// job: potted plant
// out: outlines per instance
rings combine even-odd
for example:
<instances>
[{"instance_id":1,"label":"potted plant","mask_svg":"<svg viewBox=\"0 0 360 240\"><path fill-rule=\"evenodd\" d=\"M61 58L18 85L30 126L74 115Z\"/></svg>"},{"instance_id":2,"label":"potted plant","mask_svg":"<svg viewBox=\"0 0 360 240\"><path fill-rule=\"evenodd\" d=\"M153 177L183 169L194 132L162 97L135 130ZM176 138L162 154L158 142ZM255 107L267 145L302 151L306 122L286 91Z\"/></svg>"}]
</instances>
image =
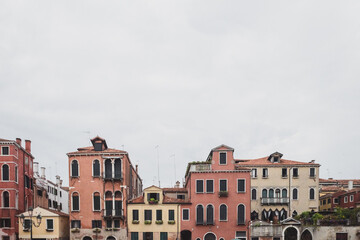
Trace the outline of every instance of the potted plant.
<instances>
[{"instance_id":1,"label":"potted plant","mask_svg":"<svg viewBox=\"0 0 360 240\"><path fill-rule=\"evenodd\" d=\"M168 224L172 224L171 225L175 224L175 220L170 220L169 219Z\"/></svg>"},{"instance_id":2,"label":"potted plant","mask_svg":"<svg viewBox=\"0 0 360 240\"><path fill-rule=\"evenodd\" d=\"M132 223L135 224L139 224L139 220L133 220Z\"/></svg>"},{"instance_id":3,"label":"potted plant","mask_svg":"<svg viewBox=\"0 0 360 240\"><path fill-rule=\"evenodd\" d=\"M101 229L99 228L94 228L93 231L95 233L100 233L101 231Z\"/></svg>"},{"instance_id":4,"label":"potted plant","mask_svg":"<svg viewBox=\"0 0 360 240\"><path fill-rule=\"evenodd\" d=\"M163 220L156 220L156 224L163 224Z\"/></svg>"},{"instance_id":5,"label":"potted plant","mask_svg":"<svg viewBox=\"0 0 360 240\"><path fill-rule=\"evenodd\" d=\"M219 191L219 197L227 197L228 195L228 191Z\"/></svg>"},{"instance_id":6,"label":"potted plant","mask_svg":"<svg viewBox=\"0 0 360 240\"><path fill-rule=\"evenodd\" d=\"M111 228L105 228L106 231L111 231L113 229Z\"/></svg>"},{"instance_id":7,"label":"potted plant","mask_svg":"<svg viewBox=\"0 0 360 240\"><path fill-rule=\"evenodd\" d=\"M158 202L159 201L153 198L150 198L149 203L150 204L157 204Z\"/></svg>"},{"instance_id":8,"label":"potted plant","mask_svg":"<svg viewBox=\"0 0 360 240\"><path fill-rule=\"evenodd\" d=\"M145 220L144 224L145 223L147 225L151 224L152 221L150 220Z\"/></svg>"},{"instance_id":9,"label":"potted plant","mask_svg":"<svg viewBox=\"0 0 360 240\"><path fill-rule=\"evenodd\" d=\"M113 231L117 231L121 229L119 228L113 228Z\"/></svg>"},{"instance_id":10,"label":"potted plant","mask_svg":"<svg viewBox=\"0 0 360 240\"><path fill-rule=\"evenodd\" d=\"M73 233L80 232L79 228L71 228L71 232Z\"/></svg>"}]
</instances>

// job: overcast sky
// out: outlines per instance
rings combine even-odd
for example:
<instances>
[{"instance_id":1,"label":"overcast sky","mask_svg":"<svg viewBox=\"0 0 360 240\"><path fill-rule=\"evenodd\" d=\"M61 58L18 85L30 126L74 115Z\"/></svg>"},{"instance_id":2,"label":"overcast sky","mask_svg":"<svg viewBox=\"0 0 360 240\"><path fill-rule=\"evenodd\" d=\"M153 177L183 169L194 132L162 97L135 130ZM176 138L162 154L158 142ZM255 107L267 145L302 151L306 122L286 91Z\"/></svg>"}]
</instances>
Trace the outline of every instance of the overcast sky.
<instances>
[{"instance_id":1,"label":"overcast sky","mask_svg":"<svg viewBox=\"0 0 360 240\"><path fill-rule=\"evenodd\" d=\"M68 161L66 153L90 144L89 139L97 135L106 139L109 147L128 150L132 164L137 164L145 187L157 182L157 154L155 146L159 145L160 176L161 186L169 186L182 179L188 162L205 160L211 149L223 143L235 148L235 157L243 159L264 157L276 151L283 153L283 158L307 162L314 159L321 164L320 177L359 178L360 156L360 1L185 1L11 1L0 1L0 138L13 139L17 137L32 140L32 153L41 166L45 166L48 178L54 180L57 173L68 183Z\"/></svg>"}]
</instances>

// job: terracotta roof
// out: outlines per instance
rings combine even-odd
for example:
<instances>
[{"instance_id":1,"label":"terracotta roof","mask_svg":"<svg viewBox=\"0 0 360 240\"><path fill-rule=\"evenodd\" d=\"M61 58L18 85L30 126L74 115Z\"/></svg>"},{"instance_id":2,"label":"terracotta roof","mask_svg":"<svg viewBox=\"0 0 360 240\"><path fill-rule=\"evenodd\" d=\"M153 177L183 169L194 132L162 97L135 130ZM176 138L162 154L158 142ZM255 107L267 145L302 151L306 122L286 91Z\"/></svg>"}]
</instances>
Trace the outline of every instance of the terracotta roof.
<instances>
[{"instance_id":1,"label":"terracotta roof","mask_svg":"<svg viewBox=\"0 0 360 240\"><path fill-rule=\"evenodd\" d=\"M360 188L353 188L355 189L347 190L346 191L344 194L348 194L353 193L360 192Z\"/></svg>"},{"instance_id":2,"label":"terracotta roof","mask_svg":"<svg viewBox=\"0 0 360 240\"><path fill-rule=\"evenodd\" d=\"M61 216L69 217L69 215L65 213L58 211L52 210L47 208L43 208L46 209L48 211L52 212Z\"/></svg>"},{"instance_id":3,"label":"terracotta roof","mask_svg":"<svg viewBox=\"0 0 360 240\"><path fill-rule=\"evenodd\" d=\"M116 149L108 148L106 150L102 151L96 151L95 152L94 147L90 146L91 147L86 147L78 148L76 152L70 152L66 154L70 155L74 154L91 153L120 153L127 154L127 152L125 151Z\"/></svg>"},{"instance_id":4,"label":"terracotta roof","mask_svg":"<svg viewBox=\"0 0 360 240\"><path fill-rule=\"evenodd\" d=\"M332 193L328 193L324 195L319 197L320 200L328 198L332 196L334 194Z\"/></svg>"},{"instance_id":5,"label":"terracotta roof","mask_svg":"<svg viewBox=\"0 0 360 240\"><path fill-rule=\"evenodd\" d=\"M235 166L235 169L238 170L246 170L251 171L251 169L247 167Z\"/></svg>"},{"instance_id":6,"label":"terracotta roof","mask_svg":"<svg viewBox=\"0 0 360 240\"><path fill-rule=\"evenodd\" d=\"M342 187L336 186L323 186L325 187L321 187L320 191L323 192L336 192L342 189L340 188Z\"/></svg>"},{"instance_id":7,"label":"terracotta roof","mask_svg":"<svg viewBox=\"0 0 360 240\"><path fill-rule=\"evenodd\" d=\"M181 204L190 203L190 201L186 201L183 199L177 199L166 196L164 196L163 200L163 204Z\"/></svg>"},{"instance_id":8,"label":"terracotta roof","mask_svg":"<svg viewBox=\"0 0 360 240\"><path fill-rule=\"evenodd\" d=\"M139 204L144 203L144 196L139 196L141 197L138 197L129 201L130 204Z\"/></svg>"},{"instance_id":9,"label":"terracotta roof","mask_svg":"<svg viewBox=\"0 0 360 240\"><path fill-rule=\"evenodd\" d=\"M187 188L163 188L161 189L165 192L172 192L174 193L179 192L183 192L187 193L187 191L188 193Z\"/></svg>"},{"instance_id":10,"label":"terracotta roof","mask_svg":"<svg viewBox=\"0 0 360 240\"><path fill-rule=\"evenodd\" d=\"M347 192L344 190L340 190L340 191L333 193L332 197L333 195L333 197L337 197Z\"/></svg>"},{"instance_id":11,"label":"terracotta roof","mask_svg":"<svg viewBox=\"0 0 360 240\"><path fill-rule=\"evenodd\" d=\"M7 142L15 142L12 140L4 139L0 138L0 141Z\"/></svg>"},{"instance_id":12,"label":"terracotta roof","mask_svg":"<svg viewBox=\"0 0 360 240\"><path fill-rule=\"evenodd\" d=\"M324 179L320 178L319 181L320 184L328 183L331 184L331 183L339 185L348 185L349 180L350 181L353 181L353 184L357 185L359 184L360 186L360 179Z\"/></svg>"},{"instance_id":13,"label":"terracotta roof","mask_svg":"<svg viewBox=\"0 0 360 240\"><path fill-rule=\"evenodd\" d=\"M61 189L66 190L64 191L69 191L69 187L61 187Z\"/></svg>"},{"instance_id":14,"label":"terracotta roof","mask_svg":"<svg viewBox=\"0 0 360 240\"><path fill-rule=\"evenodd\" d=\"M249 165L249 166L256 165L267 165L269 166L274 165L272 166L281 165L304 165L315 166L319 166L319 164L315 163L304 162L289 160L280 158L280 162L276 163L272 163L272 162L268 160L268 156L266 157L259 158L257 159L247 159L243 160L239 159L235 159L236 164L240 166Z\"/></svg>"}]
</instances>

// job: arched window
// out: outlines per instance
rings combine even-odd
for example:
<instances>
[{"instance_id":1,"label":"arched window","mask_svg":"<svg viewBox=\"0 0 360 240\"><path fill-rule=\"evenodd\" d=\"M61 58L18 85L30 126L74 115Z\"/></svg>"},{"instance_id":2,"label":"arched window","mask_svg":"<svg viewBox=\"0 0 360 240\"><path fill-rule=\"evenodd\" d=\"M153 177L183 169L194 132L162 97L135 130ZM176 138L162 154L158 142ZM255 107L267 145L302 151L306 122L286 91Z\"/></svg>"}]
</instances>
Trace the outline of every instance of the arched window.
<instances>
[{"instance_id":1,"label":"arched window","mask_svg":"<svg viewBox=\"0 0 360 240\"><path fill-rule=\"evenodd\" d=\"M121 179L121 159L115 159L114 167L115 173L114 172L115 179Z\"/></svg>"},{"instance_id":2,"label":"arched window","mask_svg":"<svg viewBox=\"0 0 360 240\"><path fill-rule=\"evenodd\" d=\"M280 189L276 189L275 192L275 196L276 198L280 198Z\"/></svg>"},{"instance_id":3,"label":"arched window","mask_svg":"<svg viewBox=\"0 0 360 240\"><path fill-rule=\"evenodd\" d=\"M282 189L282 198L287 198L287 189Z\"/></svg>"},{"instance_id":4,"label":"arched window","mask_svg":"<svg viewBox=\"0 0 360 240\"><path fill-rule=\"evenodd\" d=\"M258 213L254 210L251 214L251 220L253 221L258 219Z\"/></svg>"},{"instance_id":5,"label":"arched window","mask_svg":"<svg viewBox=\"0 0 360 240\"><path fill-rule=\"evenodd\" d=\"M271 189L269 191L269 198L274 198L274 191L275 190Z\"/></svg>"},{"instance_id":6,"label":"arched window","mask_svg":"<svg viewBox=\"0 0 360 240\"><path fill-rule=\"evenodd\" d=\"M210 232L208 233L204 236L204 240L216 240L216 236L214 235L215 234Z\"/></svg>"},{"instance_id":7,"label":"arched window","mask_svg":"<svg viewBox=\"0 0 360 240\"><path fill-rule=\"evenodd\" d=\"M295 209L292 214L292 217L294 217L298 215L297 211Z\"/></svg>"},{"instance_id":8,"label":"arched window","mask_svg":"<svg viewBox=\"0 0 360 240\"><path fill-rule=\"evenodd\" d=\"M93 210L96 211L100 211L101 209L100 197L100 193L96 192L93 195Z\"/></svg>"},{"instance_id":9,"label":"arched window","mask_svg":"<svg viewBox=\"0 0 360 240\"><path fill-rule=\"evenodd\" d=\"M219 210L220 214L218 215L220 215L220 219L218 220L223 221L227 221L227 206L225 204L221 204L223 205L220 205L220 212Z\"/></svg>"},{"instance_id":10,"label":"arched window","mask_svg":"<svg viewBox=\"0 0 360 240\"><path fill-rule=\"evenodd\" d=\"M93 163L93 177L99 177L100 175L100 164L99 160L94 160Z\"/></svg>"},{"instance_id":11,"label":"arched window","mask_svg":"<svg viewBox=\"0 0 360 240\"><path fill-rule=\"evenodd\" d=\"M80 206L79 195L77 192L73 192L75 193L72 193L72 211L78 211L80 210Z\"/></svg>"},{"instance_id":12,"label":"arched window","mask_svg":"<svg viewBox=\"0 0 360 240\"><path fill-rule=\"evenodd\" d=\"M113 196L111 191L107 191L105 194L105 212L106 216L112 216L113 202Z\"/></svg>"},{"instance_id":13,"label":"arched window","mask_svg":"<svg viewBox=\"0 0 360 240\"><path fill-rule=\"evenodd\" d=\"M251 192L251 200L256 200L257 196L257 190L256 189L252 189Z\"/></svg>"},{"instance_id":14,"label":"arched window","mask_svg":"<svg viewBox=\"0 0 360 240\"><path fill-rule=\"evenodd\" d=\"M314 200L315 198L315 190L312 188L310 188L310 191L309 196L310 200Z\"/></svg>"},{"instance_id":15,"label":"arched window","mask_svg":"<svg viewBox=\"0 0 360 240\"><path fill-rule=\"evenodd\" d=\"M79 175L79 169L78 162L77 160L73 160L71 163L71 176L74 177L78 177Z\"/></svg>"},{"instance_id":16,"label":"arched window","mask_svg":"<svg viewBox=\"0 0 360 240\"><path fill-rule=\"evenodd\" d=\"M119 217L123 215L122 212L122 193L120 191L116 191L115 194L115 216L118 216Z\"/></svg>"},{"instance_id":17,"label":"arched window","mask_svg":"<svg viewBox=\"0 0 360 240\"><path fill-rule=\"evenodd\" d=\"M237 213L238 217L237 219L238 221L237 220L238 225L242 225L245 224L245 206L243 204L239 204L237 208Z\"/></svg>"},{"instance_id":18,"label":"arched window","mask_svg":"<svg viewBox=\"0 0 360 240\"><path fill-rule=\"evenodd\" d=\"M206 209L206 216L207 222L206 220L207 225L213 225L214 223L214 209L212 205L208 205Z\"/></svg>"},{"instance_id":19,"label":"arched window","mask_svg":"<svg viewBox=\"0 0 360 240\"><path fill-rule=\"evenodd\" d=\"M9 166L5 164L2 166L2 180L7 181L9 180Z\"/></svg>"},{"instance_id":20,"label":"arched window","mask_svg":"<svg viewBox=\"0 0 360 240\"><path fill-rule=\"evenodd\" d=\"M110 159L106 159L105 162L105 178L107 179L111 179L112 177L112 164Z\"/></svg>"},{"instance_id":21,"label":"arched window","mask_svg":"<svg viewBox=\"0 0 360 240\"><path fill-rule=\"evenodd\" d=\"M293 190L293 194L292 198L295 200L299 199L298 198L298 191L295 187Z\"/></svg>"},{"instance_id":22,"label":"arched window","mask_svg":"<svg viewBox=\"0 0 360 240\"><path fill-rule=\"evenodd\" d=\"M196 224L198 225L202 225L204 223L203 218L204 212L203 207L202 205L198 205L196 208Z\"/></svg>"},{"instance_id":23,"label":"arched window","mask_svg":"<svg viewBox=\"0 0 360 240\"><path fill-rule=\"evenodd\" d=\"M267 198L267 189L263 189L262 192L262 198Z\"/></svg>"},{"instance_id":24,"label":"arched window","mask_svg":"<svg viewBox=\"0 0 360 240\"><path fill-rule=\"evenodd\" d=\"M11 207L9 205L10 199L9 201L10 196L9 198L9 192L5 191L3 193L3 205L1 205L5 208Z\"/></svg>"}]
</instances>

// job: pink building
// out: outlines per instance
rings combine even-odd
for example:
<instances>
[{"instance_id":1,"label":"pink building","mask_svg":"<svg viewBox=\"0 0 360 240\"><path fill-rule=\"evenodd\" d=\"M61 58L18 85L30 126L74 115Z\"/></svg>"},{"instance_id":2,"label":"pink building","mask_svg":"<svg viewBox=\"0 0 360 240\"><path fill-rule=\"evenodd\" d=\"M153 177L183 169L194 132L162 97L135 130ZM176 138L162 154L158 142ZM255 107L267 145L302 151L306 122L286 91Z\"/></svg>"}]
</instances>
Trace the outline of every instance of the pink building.
<instances>
[{"instance_id":1,"label":"pink building","mask_svg":"<svg viewBox=\"0 0 360 240\"><path fill-rule=\"evenodd\" d=\"M181 239L211 240L238 239L245 240L249 237L248 229L250 218L250 169L236 166L234 163L233 153L234 149L222 144L211 151L205 162L195 162L189 163L186 172L185 187L189 189L189 200L192 205L181 205Z\"/></svg>"}]
</instances>

